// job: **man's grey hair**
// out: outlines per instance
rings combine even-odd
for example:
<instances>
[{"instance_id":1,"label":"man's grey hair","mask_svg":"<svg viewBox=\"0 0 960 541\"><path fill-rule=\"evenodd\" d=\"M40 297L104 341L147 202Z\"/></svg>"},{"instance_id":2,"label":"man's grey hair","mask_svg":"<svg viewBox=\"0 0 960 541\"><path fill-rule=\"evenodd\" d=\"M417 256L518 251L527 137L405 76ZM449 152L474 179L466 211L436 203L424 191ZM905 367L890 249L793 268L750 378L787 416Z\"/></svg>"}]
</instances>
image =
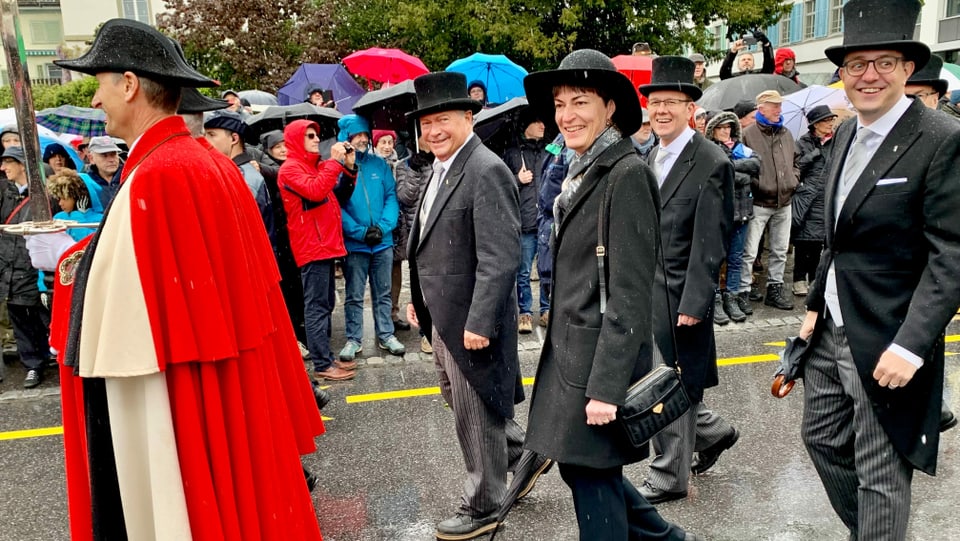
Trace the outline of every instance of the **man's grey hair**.
<instances>
[{"instance_id":1,"label":"man's grey hair","mask_svg":"<svg viewBox=\"0 0 960 541\"><path fill-rule=\"evenodd\" d=\"M184 120L188 129L189 129L191 135L195 138L204 137L204 132L203 113L191 113L189 114L179 114Z\"/></svg>"}]
</instances>

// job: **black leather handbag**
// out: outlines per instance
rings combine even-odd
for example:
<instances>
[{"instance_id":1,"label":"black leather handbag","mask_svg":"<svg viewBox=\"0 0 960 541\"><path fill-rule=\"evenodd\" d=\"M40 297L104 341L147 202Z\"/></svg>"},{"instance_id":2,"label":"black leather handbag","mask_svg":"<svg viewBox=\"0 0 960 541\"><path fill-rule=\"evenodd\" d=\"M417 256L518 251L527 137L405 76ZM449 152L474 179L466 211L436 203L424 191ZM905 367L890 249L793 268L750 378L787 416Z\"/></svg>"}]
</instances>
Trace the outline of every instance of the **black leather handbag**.
<instances>
[{"instance_id":1,"label":"black leather handbag","mask_svg":"<svg viewBox=\"0 0 960 541\"><path fill-rule=\"evenodd\" d=\"M691 408L691 403L680 378L680 368L660 365L629 387L627 393L624 405L618 408L617 416L633 446L638 447L644 445L658 433L686 413ZM613 184L612 179L608 181L598 215L598 243L596 251L599 276L601 314L605 312L607 295L605 263L606 256L605 241L607 227L606 212L610 199ZM668 314L672 313L669 309L669 292L667 292ZM661 261L664 256L660 249ZM673 351L677 351L675 343Z\"/></svg>"},{"instance_id":2,"label":"black leather handbag","mask_svg":"<svg viewBox=\"0 0 960 541\"><path fill-rule=\"evenodd\" d=\"M628 388L625 404L618 409L618 416L632 445L638 447L644 445L658 433L686 413L691 407L690 400L683 386L678 369L660 365Z\"/></svg>"}]
</instances>

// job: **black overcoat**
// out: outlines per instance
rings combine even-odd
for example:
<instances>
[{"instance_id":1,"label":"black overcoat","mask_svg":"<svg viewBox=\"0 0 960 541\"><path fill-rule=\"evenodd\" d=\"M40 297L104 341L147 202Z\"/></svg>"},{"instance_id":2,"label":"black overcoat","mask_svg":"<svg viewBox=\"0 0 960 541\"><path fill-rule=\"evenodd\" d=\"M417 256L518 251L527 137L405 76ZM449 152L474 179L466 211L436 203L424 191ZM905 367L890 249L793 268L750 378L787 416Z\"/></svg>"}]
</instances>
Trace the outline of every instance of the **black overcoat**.
<instances>
[{"instance_id":1,"label":"black overcoat","mask_svg":"<svg viewBox=\"0 0 960 541\"><path fill-rule=\"evenodd\" d=\"M856 119L848 120L838 129L826 169L825 222L836 227L826 227L826 242L815 280L807 297L808 309L820 313L814 337L823 328L827 269L834 263L840 307L849 345L861 379L880 422L897 450L915 467L931 475L935 473L939 439L939 425L944 371L944 331L960 305L960 186L960 123L915 101L888 134L852 188L835 221L836 190L846 156L857 127ZM880 387L872 375L880 356L892 342L923 358L924 364L905 387L894 389Z\"/></svg>"},{"instance_id":2,"label":"black overcoat","mask_svg":"<svg viewBox=\"0 0 960 541\"><path fill-rule=\"evenodd\" d=\"M421 193L408 244L408 255L412 301L420 324L429 340L434 326L470 384L491 409L508 418L513 418L515 404L523 400L518 356L516 276L520 263L520 227L518 193L514 177L502 160L482 144L478 136L473 136L463 146L445 175L426 223L422 225L419 216L424 197ZM481 350L467 351L463 343L464 330L489 338L489 346Z\"/></svg>"},{"instance_id":3,"label":"black overcoat","mask_svg":"<svg viewBox=\"0 0 960 541\"><path fill-rule=\"evenodd\" d=\"M718 146L696 133L681 152L660 188L661 212L660 226L663 249L663 265L657 270L657 282L654 291L654 314L655 336L667 363L673 365L674 359L679 359L682 380L693 402L701 401L704 389L718 385L716 346L713 327L715 292L718 286L719 270L726 253L725 244L733 223L733 167L728 157ZM702 320L697 325L677 327L678 314L684 314ZM671 331L675 332L677 351L673 351ZM659 149L655 149L649 159L655 160Z\"/></svg>"},{"instance_id":4,"label":"black overcoat","mask_svg":"<svg viewBox=\"0 0 960 541\"><path fill-rule=\"evenodd\" d=\"M554 241L554 283L550 318L531 401L526 446L559 462L597 468L607 468L636 462L648 456L648 446L632 447L618 422L603 426L587 426L585 408L590 398L622 406L629 385L651 370L653 355L651 307L658 238L658 196L654 175L636 154L630 141L624 138L601 153L584 175L583 181L558 227ZM608 182L614 182L610 200L606 266L608 298L605 314L600 313L597 257L598 213Z\"/></svg>"}]
</instances>

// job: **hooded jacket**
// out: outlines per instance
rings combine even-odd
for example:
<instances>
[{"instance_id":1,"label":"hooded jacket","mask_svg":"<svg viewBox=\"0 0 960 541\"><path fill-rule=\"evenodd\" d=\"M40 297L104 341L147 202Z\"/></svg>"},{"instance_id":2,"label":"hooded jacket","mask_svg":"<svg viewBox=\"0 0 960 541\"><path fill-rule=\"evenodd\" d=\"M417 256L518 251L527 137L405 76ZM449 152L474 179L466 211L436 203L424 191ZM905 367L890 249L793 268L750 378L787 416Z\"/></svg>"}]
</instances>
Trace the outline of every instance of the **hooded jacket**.
<instances>
[{"instance_id":1,"label":"hooded jacket","mask_svg":"<svg viewBox=\"0 0 960 541\"><path fill-rule=\"evenodd\" d=\"M774 73L781 75L793 81L799 85L806 86L799 80L799 72L797 71L795 65L793 70L789 72L784 72L784 61L790 59L796 61L795 53L790 48L780 48L776 50L775 57L775 66Z\"/></svg>"},{"instance_id":2,"label":"hooded jacket","mask_svg":"<svg viewBox=\"0 0 960 541\"><path fill-rule=\"evenodd\" d=\"M708 122L705 131L706 138L716 144L728 155L734 166L734 226L750 221L753 216L753 198L751 185L756 182L760 174L761 162L759 155L741 142L742 134L738 118L736 114L724 111L719 113ZM715 128L724 123L730 123L732 127L730 137L735 143L732 148L723 143L718 142L713 136Z\"/></svg>"},{"instance_id":3,"label":"hooded jacket","mask_svg":"<svg viewBox=\"0 0 960 541\"><path fill-rule=\"evenodd\" d=\"M351 197L344 206L342 214L343 232L347 251L351 253L378 253L392 247L394 243L393 232L398 223L399 211L393 170L388 163L374 153L356 151L356 161L359 169L355 188ZM383 234L379 244L371 247L363 241L367 231L370 226L378 226Z\"/></svg>"},{"instance_id":4,"label":"hooded jacket","mask_svg":"<svg viewBox=\"0 0 960 541\"><path fill-rule=\"evenodd\" d=\"M303 142L307 129L312 126L319 133L320 129L316 123L306 120L296 120L289 124L283 132L289 154L278 173L278 184L287 218L287 224L291 246L297 265L301 267L311 262L332 259L346 254L341 223L341 208L333 191L339 185L353 185L356 180L356 170L350 170L338 161L331 159L321 162L319 154L307 153Z\"/></svg>"}]
</instances>

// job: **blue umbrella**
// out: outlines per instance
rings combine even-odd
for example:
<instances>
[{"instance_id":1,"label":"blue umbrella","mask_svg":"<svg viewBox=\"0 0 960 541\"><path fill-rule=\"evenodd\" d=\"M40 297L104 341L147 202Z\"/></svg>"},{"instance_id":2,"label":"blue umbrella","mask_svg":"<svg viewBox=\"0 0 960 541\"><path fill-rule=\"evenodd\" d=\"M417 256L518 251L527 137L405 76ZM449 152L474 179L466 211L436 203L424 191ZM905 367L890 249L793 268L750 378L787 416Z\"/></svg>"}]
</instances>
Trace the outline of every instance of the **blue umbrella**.
<instances>
[{"instance_id":1,"label":"blue umbrella","mask_svg":"<svg viewBox=\"0 0 960 541\"><path fill-rule=\"evenodd\" d=\"M453 61L445 70L463 73L469 82L480 80L487 88L487 101L491 103L502 103L516 97L524 96L523 79L528 74L526 70L503 55L491 55L478 52L465 58Z\"/></svg>"}]
</instances>

